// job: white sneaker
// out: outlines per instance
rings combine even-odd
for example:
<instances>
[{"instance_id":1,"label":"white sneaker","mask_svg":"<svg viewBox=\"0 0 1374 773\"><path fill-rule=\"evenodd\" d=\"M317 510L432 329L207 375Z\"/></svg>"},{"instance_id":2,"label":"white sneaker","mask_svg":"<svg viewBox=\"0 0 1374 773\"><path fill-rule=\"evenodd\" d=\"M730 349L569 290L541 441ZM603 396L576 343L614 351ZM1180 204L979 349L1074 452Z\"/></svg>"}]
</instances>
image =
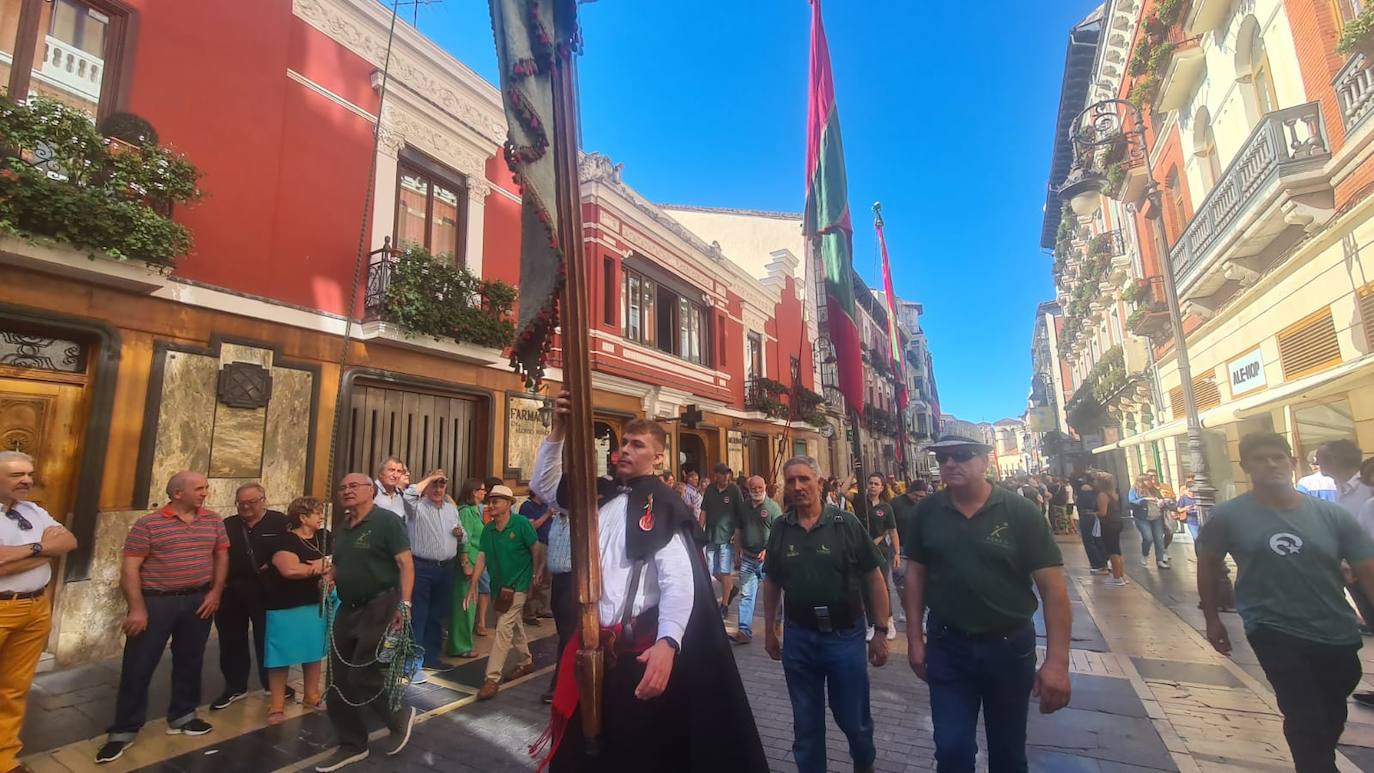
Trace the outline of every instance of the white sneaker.
<instances>
[{"instance_id":1,"label":"white sneaker","mask_svg":"<svg viewBox=\"0 0 1374 773\"><path fill-rule=\"evenodd\" d=\"M871 642L875 634L875 630L873 626L867 626L865 640L867 642Z\"/></svg>"},{"instance_id":2,"label":"white sneaker","mask_svg":"<svg viewBox=\"0 0 1374 773\"><path fill-rule=\"evenodd\" d=\"M1125 576L1118 578L1110 578L1106 581L1108 585L1121 586L1125 586L1129 583Z\"/></svg>"},{"instance_id":3,"label":"white sneaker","mask_svg":"<svg viewBox=\"0 0 1374 773\"><path fill-rule=\"evenodd\" d=\"M1157 568L1163 570L1167 570L1171 569L1170 564L1166 561L1162 561L1157 564Z\"/></svg>"},{"instance_id":4,"label":"white sneaker","mask_svg":"<svg viewBox=\"0 0 1374 773\"><path fill-rule=\"evenodd\" d=\"M1149 560L1147 556L1141 556L1140 563L1141 567L1145 568L1149 568Z\"/></svg>"},{"instance_id":5,"label":"white sneaker","mask_svg":"<svg viewBox=\"0 0 1374 773\"><path fill-rule=\"evenodd\" d=\"M1090 575L1109 575L1111 571L1107 568L1103 567L1104 568L1094 568L1090 570Z\"/></svg>"},{"instance_id":6,"label":"white sneaker","mask_svg":"<svg viewBox=\"0 0 1374 773\"><path fill-rule=\"evenodd\" d=\"M897 632L895 621L894 619L890 618L888 624L888 630L885 638L889 641L896 640Z\"/></svg>"}]
</instances>

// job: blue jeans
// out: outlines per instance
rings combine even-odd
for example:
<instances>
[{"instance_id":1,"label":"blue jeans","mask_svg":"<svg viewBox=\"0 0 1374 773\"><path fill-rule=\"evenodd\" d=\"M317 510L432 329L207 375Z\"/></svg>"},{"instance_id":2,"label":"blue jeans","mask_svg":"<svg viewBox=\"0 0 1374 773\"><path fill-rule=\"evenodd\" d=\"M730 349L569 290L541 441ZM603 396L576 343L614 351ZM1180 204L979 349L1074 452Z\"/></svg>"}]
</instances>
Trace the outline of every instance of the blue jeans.
<instances>
[{"instance_id":1,"label":"blue jeans","mask_svg":"<svg viewBox=\"0 0 1374 773\"><path fill-rule=\"evenodd\" d=\"M455 583L455 560L437 562L415 557L414 562L414 585L412 595L412 628L415 639L422 648L423 665L431 667L442 667L443 623L452 610L451 594ZM418 671L422 663L417 662L413 669Z\"/></svg>"},{"instance_id":2,"label":"blue jeans","mask_svg":"<svg viewBox=\"0 0 1374 773\"><path fill-rule=\"evenodd\" d=\"M1150 554L1150 548L1153 543L1157 561L1163 561L1167 559L1165 551L1165 538L1164 534L1165 524L1163 517L1153 520L1142 517L1136 517L1135 522L1137 529L1141 535L1142 541L1142 558L1148 558Z\"/></svg>"},{"instance_id":3,"label":"blue jeans","mask_svg":"<svg viewBox=\"0 0 1374 773\"><path fill-rule=\"evenodd\" d=\"M988 746L988 769L990 773L1024 773L1028 768L1026 753L1026 728L1030 693L1034 682L1036 661L1036 638L1033 624L1028 623L1002 638L972 638L942 624L932 611L927 628L927 669L936 752L937 772L942 773L973 773L977 751L977 721L981 706Z\"/></svg>"},{"instance_id":4,"label":"blue jeans","mask_svg":"<svg viewBox=\"0 0 1374 773\"><path fill-rule=\"evenodd\" d=\"M1097 520L1094 513L1079 511L1078 524L1081 538L1090 566L1094 569L1101 569L1107 567L1107 558L1100 537L1095 537L1092 533L1093 525Z\"/></svg>"},{"instance_id":5,"label":"blue jeans","mask_svg":"<svg viewBox=\"0 0 1374 773\"><path fill-rule=\"evenodd\" d=\"M864 625L830 633L821 633L788 622L785 627L782 657L785 678L793 710L794 730L793 755L800 773L824 773L827 769L825 707L827 690L832 717L848 739L850 754L856 769L867 769L873 765L876 755L869 697L869 682Z\"/></svg>"},{"instance_id":6,"label":"blue jeans","mask_svg":"<svg viewBox=\"0 0 1374 773\"><path fill-rule=\"evenodd\" d=\"M741 633L752 637L752 626L757 590L764 575L762 561L757 558L752 558L746 553L741 558L741 565L739 575L740 598L739 609L739 629Z\"/></svg>"},{"instance_id":7,"label":"blue jeans","mask_svg":"<svg viewBox=\"0 0 1374 773\"><path fill-rule=\"evenodd\" d=\"M1196 513L1190 513L1185 523L1189 533L1194 541L1197 539L1200 528L1199 522Z\"/></svg>"},{"instance_id":8,"label":"blue jeans","mask_svg":"<svg viewBox=\"0 0 1374 773\"><path fill-rule=\"evenodd\" d=\"M212 620L199 618L195 613L204 600L203 592L180 596L145 596L148 624L143 632L126 640L115 709L115 719L109 730L109 741L132 741L146 721L149 685L170 639L172 652L171 697L167 715L168 726L176 728L195 718L195 711L200 701L203 658Z\"/></svg>"}]
</instances>

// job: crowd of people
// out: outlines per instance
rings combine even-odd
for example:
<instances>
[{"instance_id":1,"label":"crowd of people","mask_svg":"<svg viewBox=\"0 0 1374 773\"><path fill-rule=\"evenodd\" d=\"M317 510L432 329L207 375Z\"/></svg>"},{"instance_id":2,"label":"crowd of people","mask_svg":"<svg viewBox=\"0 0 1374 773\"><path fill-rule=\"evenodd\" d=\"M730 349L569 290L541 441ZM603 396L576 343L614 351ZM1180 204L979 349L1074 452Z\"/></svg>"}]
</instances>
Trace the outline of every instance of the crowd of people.
<instances>
[{"instance_id":1,"label":"crowd of people","mask_svg":"<svg viewBox=\"0 0 1374 773\"><path fill-rule=\"evenodd\" d=\"M180 471L166 483L166 505L132 523L125 541L120 586L126 602L124 654L113 721L96 762L119 760L146 722L150 681L169 644L172 660L168 734L203 735L214 728L199 715L202 663L212 624L217 631L223 688L208 708L219 712L246 696L253 671L269 696L266 723L284 722L290 668L301 669L304 706L327 711L340 747L315 769L326 773L369 758L366 712L378 714L390 732L384 753L398 755L408 743L417 712L401 700L404 689L477 654L476 638L492 638L480 701L534 671L527 629L551 617L561 653L543 700L551 706L551 724L539 747L555 770L766 770L750 705L729 648L755 639L760 593L765 651L781 663L794 715L793 755L799 771L825 771L825 707L845 735L856 770L871 770L876 755L867 669L884 665L899 622L905 621L909 667L928 686L939 770L974 770L978 713L984 714L989 771L1026 770L1026 719L1034 694L1043 713L1068 704L1070 606L1057 536L1078 535L1092 570L1110 585L1127 585L1121 539L1127 516L1141 533L1141 566L1167 572L1172 537L1187 531L1197 548L1199 594L1210 643L1224 654L1232 647L1221 617L1226 554L1240 566L1234 596L1248 639L1276 693L1298 771L1332 771L1347 701L1362 675L1356 651L1374 616L1374 466L1351 441L1326 442L1309 461L1315 472L1293 483L1297 462L1280 434L1247 435L1239 448L1250 491L1202 515L1191 477L1175 493L1152 469L1137 477L1123 495L1114 476L1102 470L990 480L990 446L950 435L931 446L939 467L939 482L871 474L862 479L825 477L814 460L798 456L782 464L782 489L717 464L706 482L693 467L665 472L663 429L648 420L629 423L606 480L598 481L602 642L607 658L598 754L581 734L577 660L581 647L562 461L566 392L556 400L551 435L539 449L524 502L501 479L467 480L453 497L446 472L434 469L414 483L403 461L388 457L374 474L348 473L337 484L334 529L326 528L326 502L303 496L275 512L261 483L244 483L234 494L235 515L223 518L205 508L210 483L200 472ZM76 547L74 536L31 501L34 460L20 452L0 452L0 626L7 667L0 683L0 770L16 769L26 693L50 626L46 589L53 560ZM1046 654L1037 669L1033 615L1044 604ZM687 718L703 704L720 709L709 733ZM723 624L737 600L739 625L731 635ZM1374 693L1354 697L1374 706Z\"/></svg>"}]
</instances>

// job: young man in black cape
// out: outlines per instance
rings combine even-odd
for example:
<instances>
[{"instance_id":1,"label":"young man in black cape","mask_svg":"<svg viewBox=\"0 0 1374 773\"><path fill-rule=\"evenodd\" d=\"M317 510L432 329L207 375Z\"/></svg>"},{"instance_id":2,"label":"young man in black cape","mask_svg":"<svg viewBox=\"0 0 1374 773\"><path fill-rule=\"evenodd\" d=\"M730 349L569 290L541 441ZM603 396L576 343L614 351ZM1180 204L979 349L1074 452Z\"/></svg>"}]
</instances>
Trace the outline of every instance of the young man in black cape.
<instances>
[{"instance_id":1,"label":"young man in black cape","mask_svg":"<svg viewBox=\"0 0 1374 773\"><path fill-rule=\"evenodd\" d=\"M700 545L703 535L691 510L655 473L665 451L665 432L653 421L637 420L626 425L615 471L620 486L602 498L599 513L600 561L603 587L598 609L607 661L603 689L603 727L596 756L591 756L582 733L574 656L580 641L575 637L565 650L555 691L550 736L553 771L739 773L768 770L757 728L719 615ZM564 425L569 406L567 391L557 398L550 436L538 450L530 485L542 497L565 506L568 497L560 495Z\"/></svg>"}]
</instances>

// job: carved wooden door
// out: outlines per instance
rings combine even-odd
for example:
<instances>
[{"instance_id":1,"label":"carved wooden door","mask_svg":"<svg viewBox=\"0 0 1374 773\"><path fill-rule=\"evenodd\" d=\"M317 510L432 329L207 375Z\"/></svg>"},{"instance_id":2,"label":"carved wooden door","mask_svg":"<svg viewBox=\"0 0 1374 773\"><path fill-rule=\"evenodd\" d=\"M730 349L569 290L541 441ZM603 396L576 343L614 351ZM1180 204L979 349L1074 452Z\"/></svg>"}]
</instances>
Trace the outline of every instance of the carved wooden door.
<instances>
[{"instance_id":1,"label":"carved wooden door","mask_svg":"<svg viewBox=\"0 0 1374 773\"><path fill-rule=\"evenodd\" d=\"M35 484L31 499L49 511L55 519L65 523L71 506L79 455L84 391L83 384L0 376L0 450L18 450L35 458Z\"/></svg>"}]
</instances>

